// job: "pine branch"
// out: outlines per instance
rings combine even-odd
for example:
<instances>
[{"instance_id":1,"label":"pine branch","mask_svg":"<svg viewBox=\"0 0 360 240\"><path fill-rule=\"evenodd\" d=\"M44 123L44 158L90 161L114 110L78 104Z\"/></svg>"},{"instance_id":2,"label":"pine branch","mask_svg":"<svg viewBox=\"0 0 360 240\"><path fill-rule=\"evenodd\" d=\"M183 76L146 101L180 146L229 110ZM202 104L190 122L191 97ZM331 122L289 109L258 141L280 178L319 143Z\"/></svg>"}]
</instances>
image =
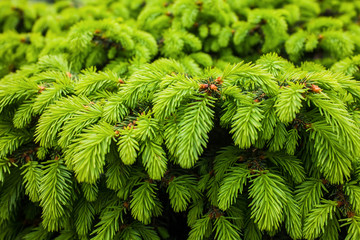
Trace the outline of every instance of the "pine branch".
<instances>
[{"instance_id":1,"label":"pine branch","mask_svg":"<svg viewBox=\"0 0 360 240\"><path fill-rule=\"evenodd\" d=\"M136 132L133 127L128 127L120 131L120 138L117 144L119 145L118 150L120 157L122 161L125 165L131 165L135 163L137 156L137 151L139 151L139 145Z\"/></svg>"},{"instance_id":2,"label":"pine branch","mask_svg":"<svg viewBox=\"0 0 360 240\"><path fill-rule=\"evenodd\" d=\"M297 147L299 143L300 138L301 138L299 134L297 129L294 128L288 131L288 135L287 140L285 145L286 153L290 155L294 155Z\"/></svg>"},{"instance_id":3,"label":"pine branch","mask_svg":"<svg viewBox=\"0 0 360 240\"><path fill-rule=\"evenodd\" d=\"M323 196L323 191L327 191L325 187L321 181L316 179L308 179L298 186L296 190L295 191L295 199L299 204L302 215L304 217L312 210L314 206L320 204L320 201Z\"/></svg>"},{"instance_id":4,"label":"pine branch","mask_svg":"<svg viewBox=\"0 0 360 240\"><path fill-rule=\"evenodd\" d=\"M83 70L75 87L75 91L77 95L83 95L88 96L92 95L96 92L102 90L116 90L120 84L119 80L121 80L117 74L113 72L108 70L109 71L100 72L96 73L96 68L88 68L90 69Z\"/></svg>"},{"instance_id":5,"label":"pine branch","mask_svg":"<svg viewBox=\"0 0 360 240\"><path fill-rule=\"evenodd\" d=\"M312 123L311 126L310 139L312 140L315 152L313 153L315 158L315 162L318 167L325 177L327 179L332 183L343 183L345 179L349 178L351 170L352 157L350 156L348 151L346 151L343 145L338 144L338 139L337 135L332 132L332 127L323 122Z\"/></svg>"},{"instance_id":6,"label":"pine branch","mask_svg":"<svg viewBox=\"0 0 360 240\"><path fill-rule=\"evenodd\" d=\"M8 79L8 81L4 81L4 80L0 82L0 112L7 106L16 102L28 99L34 95L39 89L37 83L22 76L18 78L16 78L16 76L13 78Z\"/></svg>"},{"instance_id":7,"label":"pine branch","mask_svg":"<svg viewBox=\"0 0 360 240\"><path fill-rule=\"evenodd\" d=\"M191 198L194 198L194 196L191 196L197 193L192 190L196 189L196 179L189 175L181 175L183 176L175 177L171 182L170 180L169 185L167 189L167 193L169 194L170 203L175 212L179 212L184 211L186 210Z\"/></svg>"},{"instance_id":8,"label":"pine branch","mask_svg":"<svg viewBox=\"0 0 360 240\"><path fill-rule=\"evenodd\" d=\"M98 121L102 116L103 110L101 105L95 104L90 103L90 104L83 108L72 114L67 121L63 125L59 134L58 145L64 149L66 149L71 143L82 131L84 129L90 126Z\"/></svg>"},{"instance_id":9,"label":"pine branch","mask_svg":"<svg viewBox=\"0 0 360 240\"><path fill-rule=\"evenodd\" d=\"M104 211L102 213L100 217L100 221L95 227L97 228L91 234L95 236L90 239L94 240L111 239L112 239L116 233L119 229L119 221L120 219L122 223L122 217L124 209L123 207L113 206L115 207L109 207Z\"/></svg>"},{"instance_id":10,"label":"pine branch","mask_svg":"<svg viewBox=\"0 0 360 240\"><path fill-rule=\"evenodd\" d=\"M215 238L219 240L223 239L236 240L241 239L238 231L240 230L233 224L229 221L223 216L219 216L221 217L217 218L214 224L215 230Z\"/></svg>"},{"instance_id":11,"label":"pine branch","mask_svg":"<svg viewBox=\"0 0 360 240\"><path fill-rule=\"evenodd\" d=\"M290 190L286 191L287 199L287 203L285 209L284 207L285 219L285 227L288 233L291 237L293 239L301 239L303 234L302 233L302 221L299 204L294 198L292 193Z\"/></svg>"},{"instance_id":12,"label":"pine branch","mask_svg":"<svg viewBox=\"0 0 360 240\"><path fill-rule=\"evenodd\" d=\"M107 162L106 181L106 185L109 189L118 190L126 186L127 181L130 176L130 168L121 163L117 158L111 161L110 162L108 157Z\"/></svg>"},{"instance_id":13,"label":"pine branch","mask_svg":"<svg viewBox=\"0 0 360 240\"><path fill-rule=\"evenodd\" d=\"M61 54L57 55L47 55L40 57L38 63L38 67L40 71L46 71L44 70L51 71L70 72L70 67L65 55Z\"/></svg>"},{"instance_id":14,"label":"pine branch","mask_svg":"<svg viewBox=\"0 0 360 240\"><path fill-rule=\"evenodd\" d=\"M206 237L210 235L212 230L212 225L211 220L206 214L205 216L197 220L196 220L195 224L193 224L191 231L190 231L188 240L203 240L205 236Z\"/></svg>"},{"instance_id":15,"label":"pine branch","mask_svg":"<svg viewBox=\"0 0 360 240\"><path fill-rule=\"evenodd\" d=\"M9 160L9 159L4 158L0 158L0 182L3 182L5 178L6 174L10 174L10 168L11 164Z\"/></svg>"},{"instance_id":16,"label":"pine branch","mask_svg":"<svg viewBox=\"0 0 360 240\"><path fill-rule=\"evenodd\" d=\"M49 106L49 105L62 97L67 95L73 93L73 83L70 78L66 73L58 72L54 72L56 73L51 73L50 76L45 76L50 78L51 79L55 78L55 82L51 84L51 86L43 89L43 91L36 97L34 102L33 109L35 114L39 114L43 112L45 108ZM45 73L41 73L43 74L47 73L46 71Z\"/></svg>"},{"instance_id":17,"label":"pine branch","mask_svg":"<svg viewBox=\"0 0 360 240\"><path fill-rule=\"evenodd\" d=\"M156 117L160 119L165 119L174 113L184 100L189 99L197 93L199 88L199 84L194 80L183 75L177 79L176 84L172 85L165 89L155 94L153 102L154 102L154 112Z\"/></svg>"},{"instance_id":18,"label":"pine branch","mask_svg":"<svg viewBox=\"0 0 360 240\"><path fill-rule=\"evenodd\" d=\"M274 174L268 172L260 173L260 174L250 181L251 185L249 189L249 197L253 198L249 206L251 207L251 217L258 226L260 230L265 230L270 231L276 229L278 229L283 218L282 216L287 199L286 193L283 189L285 188L284 181L282 178Z\"/></svg>"},{"instance_id":19,"label":"pine branch","mask_svg":"<svg viewBox=\"0 0 360 240\"><path fill-rule=\"evenodd\" d=\"M166 120L164 126L164 134L165 144L168 150L171 155L176 155L177 148L178 142L177 134L179 130L179 119L174 116L175 117L168 117L170 118Z\"/></svg>"},{"instance_id":20,"label":"pine branch","mask_svg":"<svg viewBox=\"0 0 360 240\"><path fill-rule=\"evenodd\" d=\"M94 204L85 200L86 199L82 198L78 202L75 208L75 226L77 234L84 237L88 236L91 230L91 228L93 221L95 217L95 213Z\"/></svg>"},{"instance_id":21,"label":"pine branch","mask_svg":"<svg viewBox=\"0 0 360 240\"><path fill-rule=\"evenodd\" d=\"M34 114L33 101L29 100L30 101L26 101L22 104L21 104L17 110L14 115L13 120L14 127L19 128L23 128L30 124L31 121Z\"/></svg>"},{"instance_id":22,"label":"pine branch","mask_svg":"<svg viewBox=\"0 0 360 240\"><path fill-rule=\"evenodd\" d=\"M179 124L179 131L177 135L177 150L176 154L179 163L181 167L185 168L189 168L193 166L198 159L207 143L208 138L208 134L213 126L213 120L214 111L209 107L213 107L214 100L208 96L204 98L196 98L194 102L187 104L185 110L186 114L181 120Z\"/></svg>"},{"instance_id":23,"label":"pine branch","mask_svg":"<svg viewBox=\"0 0 360 240\"><path fill-rule=\"evenodd\" d=\"M258 138L258 131L262 128L261 120L263 119L262 110L255 104L247 106L239 106L233 118L232 127L229 133L233 133L233 137L235 144L242 148L249 148Z\"/></svg>"},{"instance_id":24,"label":"pine branch","mask_svg":"<svg viewBox=\"0 0 360 240\"><path fill-rule=\"evenodd\" d=\"M97 182L93 184L91 184L84 182L86 183L82 183L81 186L82 191L85 198L88 202L92 202L96 201L97 197L98 197L99 187Z\"/></svg>"},{"instance_id":25,"label":"pine branch","mask_svg":"<svg viewBox=\"0 0 360 240\"><path fill-rule=\"evenodd\" d=\"M77 139L73 141L73 144L69 146L69 151L66 151L67 160L73 167L76 177L79 182L95 183L97 179L99 179L101 174L103 173L103 167L105 164L105 155L109 152L111 143L115 135L115 132L112 126L104 122L100 122L100 123L89 128L84 130Z\"/></svg>"},{"instance_id":26,"label":"pine branch","mask_svg":"<svg viewBox=\"0 0 360 240\"><path fill-rule=\"evenodd\" d=\"M118 93L111 96L107 99L107 101L104 106L103 114L103 118L106 122L113 123L117 123L122 121L124 117L128 115L129 114L129 110L127 106L125 105L123 96L119 93Z\"/></svg>"},{"instance_id":27,"label":"pine branch","mask_svg":"<svg viewBox=\"0 0 360 240\"><path fill-rule=\"evenodd\" d=\"M286 127L284 123L279 123L275 126L274 130L274 134L273 137L269 143L268 142L269 147L269 151L274 152L281 151L284 147L286 143L288 137L288 133L286 129Z\"/></svg>"},{"instance_id":28,"label":"pine branch","mask_svg":"<svg viewBox=\"0 0 360 240\"><path fill-rule=\"evenodd\" d=\"M42 216L43 220L42 222L45 228L49 231L56 231L61 228L63 223L60 219L66 215L65 205L69 204L71 193L72 186L71 185L71 173L67 169L62 160L50 160L45 163L44 174L41 179L40 194L40 205L43 210Z\"/></svg>"},{"instance_id":29,"label":"pine branch","mask_svg":"<svg viewBox=\"0 0 360 240\"><path fill-rule=\"evenodd\" d=\"M350 225L348 229L348 233L345 239L346 240L356 239L360 237L360 220L359 216L355 216L351 218L343 219L347 221L348 222L342 225L342 226L346 225Z\"/></svg>"},{"instance_id":30,"label":"pine branch","mask_svg":"<svg viewBox=\"0 0 360 240\"><path fill-rule=\"evenodd\" d=\"M341 137L342 143L346 145L350 152L357 153L360 148L360 136L357 131L357 127L354 122L350 115L347 111L344 105L336 102L331 99L327 96L323 94L319 95L312 94L307 97L320 109L321 114L325 116L326 122L332 126L333 130L337 135Z\"/></svg>"},{"instance_id":31,"label":"pine branch","mask_svg":"<svg viewBox=\"0 0 360 240\"><path fill-rule=\"evenodd\" d=\"M141 149L142 161L145 168L151 179L157 180L161 180L161 179L164 175L167 169L167 163L166 154L162 147L161 146L161 141L152 141L148 140L143 144Z\"/></svg>"},{"instance_id":32,"label":"pine branch","mask_svg":"<svg viewBox=\"0 0 360 240\"><path fill-rule=\"evenodd\" d=\"M153 227L147 226L139 222L134 222L127 228L130 228L137 232L140 235L141 239L148 240L160 240L159 236L158 235L154 229ZM124 240L126 239L130 239L128 238L124 238Z\"/></svg>"},{"instance_id":33,"label":"pine branch","mask_svg":"<svg viewBox=\"0 0 360 240\"><path fill-rule=\"evenodd\" d=\"M35 135L36 136L35 141L40 143L40 146L46 147L50 147L54 145L57 135L65 121L69 119L73 114L80 110L84 108L84 106L91 101L83 97L79 98L80 97L69 97L57 102L48 107L46 111L42 114L38 123Z\"/></svg>"},{"instance_id":34,"label":"pine branch","mask_svg":"<svg viewBox=\"0 0 360 240\"><path fill-rule=\"evenodd\" d=\"M162 210L161 204L156 197L155 191L157 190L156 185L152 183L146 182L142 182L139 187L132 192L132 199L130 204L131 212L132 216L137 220L145 224L149 224L151 221L151 217L160 214Z\"/></svg>"},{"instance_id":35,"label":"pine branch","mask_svg":"<svg viewBox=\"0 0 360 240\"><path fill-rule=\"evenodd\" d=\"M231 167L239 160L243 158L242 154L243 152L238 147L232 146L228 146L224 148L215 156L214 163L215 178L217 181L221 181L223 179L224 175L229 169Z\"/></svg>"},{"instance_id":36,"label":"pine branch","mask_svg":"<svg viewBox=\"0 0 360 240\"><path fill-rule=\"evenodd\" d=\"M276 112L278 117L281 122L286 123L293 121L295 118L297 113L299 113L302 106L302 100L304 100L304 97L302 96L306 91L303 84L298 84L289 82L290 85L286 87L281 88L277 97L276 104L275 102Z\"/></svg>"},{"instance_id":37,"label":"pine branch","mask_svg":"<svg viewBox=\"0 0 360 240\"><path fill-rule=\"evenodd\" d=\"M42 168L43 166L36 161L30 161L22 167L23 171L21 174L23 175L23 183L25 186L25 194L27 194L28 195L30 200L34 202L40 201L39 197L41 184L41 180L43 176L43 172Z\"/></svg>"},{"instance_id":38,"label":"pine branch","mask_svg":"<svg viewBox=\"0 0 360 240\"><path fill-rule=\"evenodd\" d=\"M200 199L199 199L195 201L190 205L189 210L187 216L187 222L188 226L194 226L194 225L196 222L196 220L200 219L203 213L204 203L204 201Z\"/></svg>"},{"instance_id":39,"label":"pine branch","mask_svg":"<svg viewBox=\"0 0 360 240\"><path fill-rule=\"evenodd\" d=\"M224 177L221 184L218 195L219 208L223 210L227 209L235 202L237 197L239 193L242 194L243 189L246 184L247 180L250 175L250 170L243 168L243 166L239 165L235 165L229 169L229 171Z\"/></svg>"},{"instance_id":40,"label":"pine branch","mask_svg":"<svg viewBox=\"0 0 360 240\"><path fill-rule=\"evenodd\" d=\"M360 187L359 187L357 182L355 181L350 181L352 182L347 182L344 186L344 191L345 193L348 197L353 210L354 210L356 214L360 214Z\"/></svg>"},{"instance_id":41,"label":"pine branch","mask_svg":"<svg viewBox=\"0 0 360 240\"><path fill-rule=\"evenodd\" d=\"M266 93L272 95L276 94L278 91L278 86L270 74L263 70L258 66L254 65L250 63L246 64L242 62L235 65L230 65L225 68L223 74L222 78L224 79L224 86L233 85L237 85L243 89L250 90L257 90L258 88L262 89Z\"/></svg>"},{"instance_id":42,"label":"pine branch","mask_svg":"<svg viewBox=\"0 0 360 240\"><path fill-rule=\"evenodd\" d=\"M294 182L298 184L304 181L305 179L305 171L302 165L301 161L294 156L290 156L282 153L280 152L273 153L271 152L267 152L266 155L269 159L272 162L277 166L284 172L290 175Z\"/></svg>"},{"instance_id":43,"label":"pine branch","mask_svg":"<svg viewBox=\"0 0 360 240\"><path fill-rule=\"evenodd\" d=\"M19 168L15 168L11 169L11 174L6 174L4 182L1 186L0 191L0 221L3 220L10 220L18 207L19 201L23 195L23 187L22 182L21 173Z\"/></svg>"},{"instance_id":44,"label":"pine branch","mask_svg":"<svg viewBox=\"0 0 360 240\"><path fill-rule=\"evenodd\" d=\"M262 233L259 229L257 225L258 224L255 224L253 220L249 218L246 225L244 232L244 239L260 240L264 239L262 237Z\"/></svg>"},{"instance_id":45,"label":"pine branch","mask_svg":"<svg viewBox=\"0 0 360 240\"><path fill-rule=\"evenodd\" d=\"M53 234L49 232L44 228L42 224L41 224L37 227L33 228L33 230L29 233L28 233L22 238L25 240L31 240L36 239L41 240L45 240L49 239L52 235Z\"/></svg>"},{"instance_id":46,"label":"pine branch","mask_svg":"<svg viewBox=\"0 0 360 240\"><path fill-rule=\"evenodd\" d=\"M308 239L314 239L320 236L320 234L324 232L324 228L328 220L334 218L334 214L336 210L337 202L328 200L323 200L322 199L321 204L315 206L312 210L307 216L305 220L304 229L304 237Z\"/></svg>"},{"instance_id":47,"label":"pine branch","mask_svg":"<svg viewBox=\"0 0 360 240\"><path fill-rule=\"evenodd\" d=\"M339 238L339 233L340 229L339 222L336 217L333 218L328 220L328 221L320 238L320 240L338 240Z\"/></svg>"},{"instance_id":48,"label":"pine branch","mask_svg":"<svg viewBox=\"0 0 360 240\"><path fill-rule=\"evenodd\" d=\"M29 132L25 130L21 131L11 131L4 135L0 137L0 158L3 158L17 150L20 146L30 141L31 140L31 136Z\"/></svg>"}]
</instances>

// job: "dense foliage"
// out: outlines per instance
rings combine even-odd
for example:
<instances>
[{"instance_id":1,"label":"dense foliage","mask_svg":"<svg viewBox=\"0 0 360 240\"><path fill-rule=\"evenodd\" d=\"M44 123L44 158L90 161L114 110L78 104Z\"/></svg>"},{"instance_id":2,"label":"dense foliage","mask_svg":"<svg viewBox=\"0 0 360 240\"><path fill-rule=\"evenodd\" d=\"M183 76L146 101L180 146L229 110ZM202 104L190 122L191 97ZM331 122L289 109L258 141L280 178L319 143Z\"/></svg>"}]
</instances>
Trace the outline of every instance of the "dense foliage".
<instances>
[{"instance_id":1,"label":"dense foliage","mask_svg":"<svg viewBox=\"0 0 360 240\"><path fill-rule=\"evenodd\" d=\"M25 239L30 240L61 239L146 239L234 240L281 239L360 239L360 113L359 109L360 95L359 69L360 61L360 1L322 0L233 0L55 0L53 4L18 0L2 0L0 4L0 239Z\"/></svg>"}]
</instances>

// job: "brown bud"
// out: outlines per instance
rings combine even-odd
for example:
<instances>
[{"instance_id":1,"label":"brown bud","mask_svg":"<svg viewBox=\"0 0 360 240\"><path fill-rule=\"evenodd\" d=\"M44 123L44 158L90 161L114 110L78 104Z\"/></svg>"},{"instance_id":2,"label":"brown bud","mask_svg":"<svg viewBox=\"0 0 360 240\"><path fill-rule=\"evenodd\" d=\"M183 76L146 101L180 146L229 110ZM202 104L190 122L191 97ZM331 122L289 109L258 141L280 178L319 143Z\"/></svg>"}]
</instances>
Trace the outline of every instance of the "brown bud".
<instances>
[{"instance_id":1,"label":"brown bud","mask_svg":"<svg viewBox=\"0 0 360 240\"><path fill-rule=\"evenodd\" d=\"M315 93L319 93L323 91L322 90L319 86L312 84L311 86L311 90Z\"/></svg>"},{"instance_id":2,"label":"brown bud","mask_svg":"<svg viewBox=\"0 0 360 240\"><path fill-rule=\"evenodd\" d=\"M321 34L319 34L318 37L319 40L321 40L325 37Z\"/></svg>"},{"instance_id":3,"label":"brown bud","mask_svg":"<svg viewBox=\"0 0 360 240\"><path fill-rule=\"evenodd\" d=\"M170 180L168 181L170 182L174 180L175 178L175 176L171 176Z\"/></svg>"},{"instance_id":4,"label":"brown bud","mask_svg":"<svg viewBox=\"0 0 360 240\"><path fill-rule=\"evenodd\" d=\"M244 161L244 157L243 156L239 156L238 159L239 162L243 162Z\"/></svg>"},{"instance_id":5,"label":"brown bud","mask_svg":"<svg viewBox=\"0 0 360 240\"><path fill-rule=\"evenodd\" d=\"M120 133L117 129L115 132L115 135L119 135Z\"/></svg>"},{"instance_id":6,"label":"brown bud","mask_svg":"<svg viewBox=\"0 0 360 240\"><path fill-rule=\"evenodd\" d=\"M128 209L130 205L129 202L124 202L123 205L126 209Z\"/></svg>"},{"instance_id":7,"label":"brown bud","mask_svg":"<svg viewBox=\"0 0 360 240\"><path fill-rule=\"evenodd\" d=\"M66 72L66 74L70 79L72 76L73 75L69 72Z\"/></svg>"},{"instance_id":8,"label":"brown bud","mask_svg":"<svg viewBox=\"0 0 360 240\"><path fill-rule=\"evenodd\" d=\"M211 90L215 91L219 88L214 84L211 84L210 87Z\"/></svg>"},{"instance_id":9,"label":"brown bud","mask_svg":"<svg viewBox=\"0 0 360 240\"><path fill-rule=\"evenodd\" d=\"M200 84L199 87L200 85L200 89L207 89L208 88L208 84Z\"/></svg>"},{"instance_id":10,"label":"brown bud","mask_svg":"<svg viewBox=\"0 0 360 240\"><path fill-rule=\"evenodd\" d=\"M120 78L119 77L118 81L120 84L124 84L124 81Z\"/></svg>"},{"instance_id":11,"label":"brown bud","mask_svg":"<svg viewBox=\"0 0 360 240\"><path fill-rule=\"evenodd\" d=\"M347 212L347 217L349 218L353 218L355 215L355 213L351 211Z\"/></svg>"},{"instance_id":12,"label":"brown bud","mask_svg":"<svg viewBox=\"0 0 360 240\"><path fill-rule=\"evenodd\" d=\"M101 30L99 29L97 29L93 32L96 34L102 33L101 32Z\"/></svg>"},{"instance_id":13,"label":"brown bud","mask_svg":"<svg viewBox=\"0 0 360 240\"><path fill-rule=\"evenodd\" d=\"M40 93L45 90L45 87L43 86L38 86L39 90L38 92Z\"/></svg>"},{"instance_id":14,"label":"brown bud","mask_svg":"<svg viewBox=\"0 0 360 240\"><path fill-rule=\"evenodd\" d=\"M216 83L218 84L222 84L223 82L222 77L217 77L215 80Z\"/></svg>"},{"instance_id":15,"label":"brown bud","mask_svg":"<svg viewBox=\"0 0 360 240\"><path fill-rule=\"evenodd\" d=\"M257 103L261 101L258 99L254 99L254 103L255 102Z\"/></svg>"}]
</instances>

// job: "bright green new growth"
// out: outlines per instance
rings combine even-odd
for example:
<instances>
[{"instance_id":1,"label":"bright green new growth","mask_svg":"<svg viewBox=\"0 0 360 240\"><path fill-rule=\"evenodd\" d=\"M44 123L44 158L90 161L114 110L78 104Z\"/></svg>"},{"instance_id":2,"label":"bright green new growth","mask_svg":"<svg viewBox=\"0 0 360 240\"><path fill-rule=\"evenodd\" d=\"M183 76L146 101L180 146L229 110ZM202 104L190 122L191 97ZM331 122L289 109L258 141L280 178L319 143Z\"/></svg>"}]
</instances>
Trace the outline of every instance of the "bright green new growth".
<instances>
[{"instance_id":1,"label":"bright green new growth","mask_svg":"<svg viewBox=\"0 0 360 240\"><path fill-rule=\"evenodd\" d=\"M359 105L360 27L358 23L360 5L357 1L311 0L292 1L154 0L104 0L55 0L53 4L6 0L0 2L0 136L0 239L53 239L138 240L183 239L243 239L247 240L268 239L360 239L360 116Z\"/></svg>"}]
</instances>

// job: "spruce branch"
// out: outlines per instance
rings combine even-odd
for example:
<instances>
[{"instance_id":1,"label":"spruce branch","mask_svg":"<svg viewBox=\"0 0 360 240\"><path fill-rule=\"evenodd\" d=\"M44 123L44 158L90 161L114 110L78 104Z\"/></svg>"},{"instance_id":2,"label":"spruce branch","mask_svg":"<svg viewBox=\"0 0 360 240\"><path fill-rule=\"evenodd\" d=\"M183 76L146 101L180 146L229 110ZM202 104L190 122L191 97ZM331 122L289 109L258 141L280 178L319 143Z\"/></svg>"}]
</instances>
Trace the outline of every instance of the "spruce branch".
<instances>
[{"instance_id":1,"label":"spruce branch","mask_svg":"<svg viewBox=\"0 0 360 240\"><path fill-rule=\"evenodd\" d=\"M258 138L258 132L262 126L261 121L263 117L261 108L256 104L245 106L239 106L237 109L235 114L233 118L232 127L229 133L233 133L233 137L235 144L242 148L249 148Z\"/></svg>"},{"instance_id":2,"label":"spruce branch","mask_svg":"<svg viewBox=\"0 0 360 240\"><path fill-rule=\"evenodd\" d=\"M219 207L220 209L225 210L229 208L236 200L237 197L239 193L242 194L243 189L246 184L248 178L250 174L250 170L246 169L245 169L240 165L235 165L229 169L229 171L224 177L221 184L218 195Z\"/></svg>"},{"instance_id":3,"label":"spruce branch","mask_svg":"<svg viewBox=\"0 0 360 240\"><path fill-rule=\"evenodd\" d=\"M170 203L175 212L185 211L191 199L196 197L191 195L195 194L194 193L193 189L196 189L196 179L193 177L189 175L181 175L183 176L175 177L171 180L170 179L169 185L167 189L167 193L169 193L169 195Z\"/></svg>"},{"instance_id":4,"label":"spruce branch","mask_svg":"<svg viewBox=\"0 0 360 240\"><path fill-rule=\"evenodd\" d=\"M94 240L107 239L112 239L118 231L120 227L119 224L119 220L123 221L122 218L124 208L119 206L111 206L113 207L109 207L101 214L99 223L95 225L96 229L91 233L95 236L90 239Z\"/></svg>"},{"instance_id":5,"label":"spruce branch","mask_svg":"<svg viewBox=\"0 0 360 240\"><path fill-rule=\"evenodd\" d=\"M215 238L220 240L221 239L228 239L230 240L241 239L240 237L239 230L236 226L229 221L223 216L220 216L220 217L216 219L214 224L215 230Z\"/></svg>"},{"instance_id":6,"label":"spruce branch","mask_svg":"<svg viewBox=\"0 0 360 240\"><path fill-rule=\"evenodd\" d=\"M135 163L137 156L137 151L139 151L139 146L138 139L137 141L138 136L134 128L132 127L128 127L120 131L120 137L118 143L119 146L118 149L119 154L122 161L125 165L130 165Z\"/></svg>"},{"instance_id":7,"label":"spruce branch","mask_svg":"<svg viewBox=\"0 0 360 240\"><path fill-rule=\"evenodd\" d=\"M71 173L69 172L64 164L63 160L50 160L45 163L44 167L44 171L43 175L41 179L41 185L39 189L40 193L40 205L43 210L42 214L44 227L49 231L56 231L60 229L64 223L60 220L67 214L66 210L65 205L69 204L69 202L71 195L72 184L71 177Z\"/></svg>"},{"instance_id":8,"label":"spruce branch","mask_svg":"<svg viewBox=\"0 0 360 240\"><path fill-rule=\"evenodd\" d=\"M264 173L259 173L259 175L251 180L251 185L249 189L249 196L252 200L249 206L251 207L251 217L258 226L260 230L265 230L270 231L274 229L278 229L283 218L284 208L286 206L287 198L285 190L284 192L285 187L286 189L284 180L279 176L269 172L262 172Z\"/></svg>"},{"instance_id":9,"label":"spruce branch","mask_svg":"<svg viewBox=\"0 0 360 240\"><path fill-rule=\"evenodd\" d=\"M146 181L141 183L139 187L132 192L132 199L130 204L131 212L132 216L137 220L145 224L149 224L152 216L155 216L160 214L162 210L162 207L159 201L156 197L155 191L157 190L156 185L152 183Z\"/></svg>"},{"instance_id":10,"label":"spruce branch","mask_svg":"<svg viewBox=\"0 0 360 240\"><path fill-rule=\"evenodd\" d=\"M89 128L85 129L73 143L69 146L69 150L66 151L66 159L73 168L75 172L76 179L80 182L86 182L91 184L96 182L96 180L100 178L100 176L103 172L103 168L105 164L105 155L109 152L111 143L115 135L114 127L104 122L100 123Z\"/></svg>"},{"instance_id":11,"label":"spruce branch","mask_svg":"<svg viewBox=\"0 0 360 240\"><path fill-rule=\"evenodd\" d=\"M304 97L302 96L306 91L303 84L298 84L290 83L289 87L285 87L281 88L277 97L276 104L275 102L276 112L278 117L281 122L286 123L290 122L295 119L296 115L300 110L302 106L302 100L304 100Z\"/></svg>"},{"instance_id":12,"label":"spruce branch","mask_svg":"<svg viewBox=\"0 0 360 240\"><path fill-rule=\"evenodd\" d=\"M304 237L308 239L314 239L320 236L320 234L324 232L324 228L326 224L329 219L335 218L334 214L336 210L337 202L328 200L323 200L322 199L321 204L315 206L311 212L309 212L306 218L304 226Z\"/></svg>"},{"instance_id":13,"label":"spruce branch","mask_svg":"<svg viewBox=\"0 0 360 240\"><path fill-rule=\"evenodd\" d=\"M202 240L210 235L212 230L212 226L211 219L206 215L201 218L197 220L196 221L192 227L191 231L190 231L188 240Z\"/></svg>"},{"instance_id":14,"label":"spruce branch","mask_svg":"<svg viewBox=\"0 0 360 240\"><path fill-rule=\"evenodd\" d=\"M192 167L198 159L207 143L208 138L208 134L213 126L213 120L214 112L211 108L214 102L213 98L209 97L203 97L205 98L196 97L193 102L187 104L185 110L186 114L179 123L179 131L177 135L177 149L176 154L179 163L181 167L188 168Z\"/></svg>"},{"instance_id":15,"label":"spruce branch","mask_svg":"<svg viewBox=\"0 0 360 240\"><path fill-rule=\"evenodd\" d=\"M85 200L84 198L81 198L78 202L75 208L75 224L76 232L79 236L86 237L88 236L91 230L92 224L95 217L95 213L94 204Z\"/></svg>"},{"instance_id":16,"label":"spruce branch","mask_svg":"<svg viewBox=\"0 0 360 240\"><path fill-rule=\"evenodd\" d=\"M34 202L36 202L40 200L39 196L40 192L40 188L42 183L41 180L43 176L43 174L42 165L36 161L30 161L27 163L22 167L23 171L21 174L23 175L23 182L25 186L25 194L27 194L28 195L30 200Z\"/></svg>"}]
</instances>

